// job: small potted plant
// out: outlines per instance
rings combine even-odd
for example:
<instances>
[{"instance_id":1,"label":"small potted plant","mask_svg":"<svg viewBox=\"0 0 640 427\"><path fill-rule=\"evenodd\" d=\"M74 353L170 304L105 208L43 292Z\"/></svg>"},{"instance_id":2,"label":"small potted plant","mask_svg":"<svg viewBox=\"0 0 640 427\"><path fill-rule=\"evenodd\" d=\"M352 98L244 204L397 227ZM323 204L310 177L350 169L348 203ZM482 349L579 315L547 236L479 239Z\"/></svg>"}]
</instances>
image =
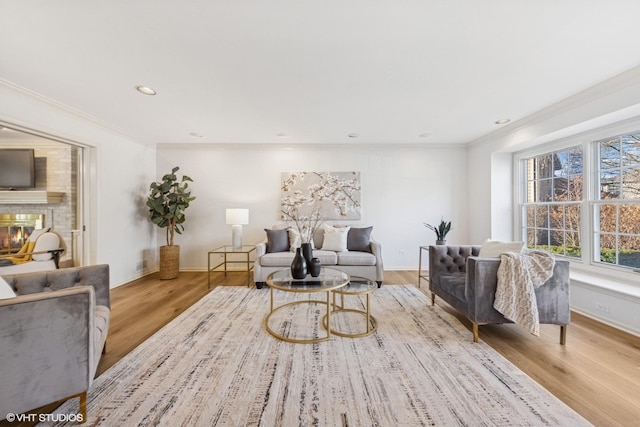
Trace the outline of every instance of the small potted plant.
<instances>
[{"instance_id":1,"label":"small potted plant","mask_svg":"<svg viewBox=\"0 0 640 427\"><path fill-rule=\"evenodd\" d=\"M166 228L166 237L167 245L160 247L160 279L173 279L178 276L179 266L179 245L174 245L174 231L181 235L184 227L185 216L184 212L195 198L188 189L188 182L193 182L191 177L184 175L179 181L176 174L180 167L174 167L170 173L163 176L161 182L151 182L150 191L146 204L149 209L150 218L153 223L161 228Z\"/></svg>"},{"instance_id":2,"label":"small potted plant","mask_svg":"<svg viewBox=\"0 0 640 427\"><path fill-rule=\"evenodd\" d=\"M440 225L436 226L424 223L425 227L426 227L435 232L436 236L436 245L444 245L446 242L446 236L451 230L451 221L447 222L441 219Z\"/></svg>"}]
</instances>

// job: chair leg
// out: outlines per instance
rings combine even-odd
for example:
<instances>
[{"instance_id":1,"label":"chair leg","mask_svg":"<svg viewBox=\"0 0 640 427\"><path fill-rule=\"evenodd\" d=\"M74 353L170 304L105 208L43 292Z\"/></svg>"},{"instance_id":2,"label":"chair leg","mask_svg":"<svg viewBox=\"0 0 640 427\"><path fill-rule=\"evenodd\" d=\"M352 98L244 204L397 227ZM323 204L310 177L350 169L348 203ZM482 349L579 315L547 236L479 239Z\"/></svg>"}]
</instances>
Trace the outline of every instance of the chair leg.
<instances>
[{"instance_id":1,"label":"chair leg","mask_svg":"<svg viewBox=\"0 0 640 427\"><path fill-rule=\"evenodd\" d=\"M435 304L435 300L436 296L435 293L432 292L431 295L431 305L434 306Z\"/></svg>"},{"instance_id":2,"label":"chair leg","mask_svg":"<svg viewBox=\"0 0 640 427\"><path fill-rule=\"evenodd\" d=\"M560 343L561 345L565 345L566 344L566 340L567 330L568 325L560 325Z\"/></svg>"},{"instance_id":3,"label":"chair leg","mask_svg":"<svg viewBox=\"0 0 640 427\"><path fill-rule=\"evenodd\" d=\"M86 423L87 419L87 393L86 391L78 395L79 399L79 412L82 417L82 422L80 423Z\"/></svg>"},{"instance_id":4,"label":"chair leg","mask_svg":"<svg viewBox=\"0 0 640 427\"><path fill-rule=\"evenodd\" d=\"M473 332L473 341L474 343L478 343L479 337L479 324L476 322L472 322Z\"/></svg>"}]
</instances>

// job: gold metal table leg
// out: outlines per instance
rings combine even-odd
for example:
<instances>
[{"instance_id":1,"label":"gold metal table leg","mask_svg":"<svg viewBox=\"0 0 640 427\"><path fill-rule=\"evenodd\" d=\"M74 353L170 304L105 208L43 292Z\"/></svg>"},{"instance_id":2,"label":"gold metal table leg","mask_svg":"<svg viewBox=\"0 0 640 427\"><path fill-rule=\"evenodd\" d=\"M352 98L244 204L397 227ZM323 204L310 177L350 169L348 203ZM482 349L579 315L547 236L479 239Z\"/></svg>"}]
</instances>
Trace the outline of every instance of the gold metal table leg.
<instances>
[{"instance_id":1,"label":"gold metal table leg","mask_svg":"<svg viewBox=\"0 0 640 427\"><path fill-rule=\"evenodd\" d=\"M332 309L331 302L330 297L331 299L331 291L327 291L327 326L328 324L327 331L327 338L331 338L331 326L330 328L331 322L330 324L331 318L331 313Z\"/></svg>"},{"instance_id":2,"label":"gold metal table leg","mask_svg":"<svg viewBox=\"0 0 640 427\"><path fill-rule=\"evenodd\" d=\"M371 323L370 304L370 294L366 293L366 315L367 328L366 330L368 335L371 331Z\"/></svg>"}]
</instances>

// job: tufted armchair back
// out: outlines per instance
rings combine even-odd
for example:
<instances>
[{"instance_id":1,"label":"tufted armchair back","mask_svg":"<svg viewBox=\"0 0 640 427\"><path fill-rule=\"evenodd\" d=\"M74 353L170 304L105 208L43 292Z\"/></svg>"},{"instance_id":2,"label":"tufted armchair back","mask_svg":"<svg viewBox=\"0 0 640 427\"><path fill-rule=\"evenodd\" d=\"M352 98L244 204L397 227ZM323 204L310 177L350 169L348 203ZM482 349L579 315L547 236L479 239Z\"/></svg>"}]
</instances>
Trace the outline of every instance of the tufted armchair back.
<instances>
[{"instance_id":1,"label":"tufted armchair back","mask_svg":"<svg viewBox=\"0 0 640 427\"><path fill-rule=\"evenodd\" d=\"M17 295L22 295L54 291L71 287L89 285L95 289L96 304L105 306L110 308L109 279L109 266L105 264L103 265L96 265L89 268L85 267L66 268L44 272L29 273L14 275L3 275L4 279L14 290Z\"/></svg>"},{"instance_id":2,"label":"tufted armchair back","mask_svg":"<svg viewBox=\"0 0 640 427\"><path fill-rule=\"evenodd\" d=\"M481 246L455 246L437 245L432 247L429 260L429 272L434 275L443 274L466 273L467 258L470 256L478 256Z\"/></svg>"}]
</instances>

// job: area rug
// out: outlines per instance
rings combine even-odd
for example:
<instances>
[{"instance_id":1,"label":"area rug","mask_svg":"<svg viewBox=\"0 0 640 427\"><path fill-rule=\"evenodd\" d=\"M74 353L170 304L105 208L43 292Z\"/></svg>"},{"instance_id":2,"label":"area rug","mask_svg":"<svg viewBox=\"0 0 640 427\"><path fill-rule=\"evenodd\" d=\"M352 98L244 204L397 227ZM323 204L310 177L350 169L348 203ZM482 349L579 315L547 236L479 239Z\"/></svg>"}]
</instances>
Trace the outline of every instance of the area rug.
<instances>
[{"instance_id":1,"label":"area rug","mask_svg":"<svg viewBox=\"0 0 640 427\"><path fill-rule=\"evenodd\" d=\"M473 344L470 333L460 322L438 307L431 306L426 296L413 286L385 286L371 294L371 310L378 322L378 330L365 338L347 338L332 336L330 340L315 344L295 344L278 340L265 331L263 320L269 309L269 289L258 290L241 287L218 287L130 353L95 380L89 392L87 425L124 426L391 426L570 426L590 425L584 419L484 343ZM308 334L321 337L326 331L318 326L326 310L326 304L297 304L277 312L268 325L285 336ZM332 316L334 328L357 330L365 326L364 315L348 312ZM276 291L276 304L307 296ZM58 408L58 413L73 414L78 410L77 398ZM350 307L362 308L363 300L351 296Z\"/></svg>"}]
</instances>

